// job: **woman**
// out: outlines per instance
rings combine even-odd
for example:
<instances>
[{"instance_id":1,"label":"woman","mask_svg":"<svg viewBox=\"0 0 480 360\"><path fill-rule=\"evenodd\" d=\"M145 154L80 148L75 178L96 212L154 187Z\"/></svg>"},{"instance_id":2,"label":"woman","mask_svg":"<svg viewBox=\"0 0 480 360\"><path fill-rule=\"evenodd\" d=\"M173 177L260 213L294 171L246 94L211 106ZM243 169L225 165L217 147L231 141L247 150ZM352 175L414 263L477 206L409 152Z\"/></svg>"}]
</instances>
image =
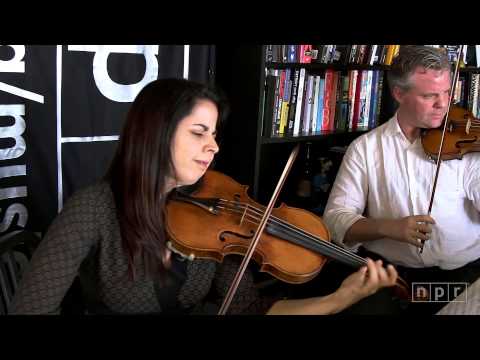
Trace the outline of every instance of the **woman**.
<instances>
[{"instance_id":1,"label":"woman","mask_svg":"<svg viewBox=\"0 0 480 360\"><path fill-rule=\"evenodd\" d=\"M222 264L207 260L184 261L166 247L164 211L168 194L177 187L195 184L204 174L219 149L215 138L218 121L225 117L225 104L216 93L204 85L182 79L162 79L148 84L138 95L130 109L115 157L105 180L78 192L71 197L52 225L34 254L13 301L12 313L58 313L63 298L78 272L86 300L88 313L124 313L133 314L164 313L215 313L222 301L240 263L237 256L227 256ZM323 314L338 312L381 287L394 285L397 275L392 266L385 270L379 263L369 261L367 267L349 276L336 292L326 297L272 302L261 298L253 285L252 274L247 272L229 308L229 314L246 313L292 314L308 313Z\"/></svg>"}]
</instances>

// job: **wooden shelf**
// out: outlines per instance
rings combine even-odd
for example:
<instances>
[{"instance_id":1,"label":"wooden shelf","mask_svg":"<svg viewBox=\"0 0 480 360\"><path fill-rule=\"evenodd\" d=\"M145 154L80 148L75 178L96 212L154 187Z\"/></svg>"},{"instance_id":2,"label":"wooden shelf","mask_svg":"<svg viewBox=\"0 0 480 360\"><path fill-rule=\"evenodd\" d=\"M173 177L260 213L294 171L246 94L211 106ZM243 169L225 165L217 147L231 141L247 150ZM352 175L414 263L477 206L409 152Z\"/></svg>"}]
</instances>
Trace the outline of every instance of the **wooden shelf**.
<instances>
[{"instance_id":1,"label":"wooden shelf","mask_svg":"<svg viewBox=\"0 0 480 360\"><path fill-rule=\"evenodd\" d=\"M284 143L293 142L297 142L318 141L324 139L325 137L338 136L350 134L360 134L368 132L370 129L361 128L356 130L346 130L324 131L307 134L301 134L297 136L289 135L276 136L268 137L262 137L262 144Z\"/></svg>"},{"instance_id":2,"label":"wooden shelf","mask_svg":"<svg viewBox=\"0 0 480 360\"><path fill-rule=\"evenodd\" d=\"M468 72L475 73L480 73L480 68L470 67L466 67L464 68L459 68L459 72L470 73Z\"/></svg>"},{"instance_id":3,"label":"wooden shelf","mask_svg":"<svg viewBox=\"0 0 480 360\"><path fill-rule=\"evenodd\" d=\"M383 65L377 64L373 65L359 64L352 64L324 63L264 63L267 68L277 69L298 68L304 68L308 70L322 69L345 70L387 70L391 67L388 65Z\"/></svg>"},{"instance_id":4,"label":"wooden shelf","mask_svg":"<svg viewBox=\"0 0 480 360\"><path fill-rule=\"evenodd\" d=\"M320 63L282 63L268 62L270 63L265 63L265 67L273 69L304 68L308 70L323 69L344 70L390 70L390 65L375 64L373 65L360 64L356 64ZM461 72L465 72L480 73L480 68L474 67L466 67L458 69Z\"/></svg>"}]
</instances>

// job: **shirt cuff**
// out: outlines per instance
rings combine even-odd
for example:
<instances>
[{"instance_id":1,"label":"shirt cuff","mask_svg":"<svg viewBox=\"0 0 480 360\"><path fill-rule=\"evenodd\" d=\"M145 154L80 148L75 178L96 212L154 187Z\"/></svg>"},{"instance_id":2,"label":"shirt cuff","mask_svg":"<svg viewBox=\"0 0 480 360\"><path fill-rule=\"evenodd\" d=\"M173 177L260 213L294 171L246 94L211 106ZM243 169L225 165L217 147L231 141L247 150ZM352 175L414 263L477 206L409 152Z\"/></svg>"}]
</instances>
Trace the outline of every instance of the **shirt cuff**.
<instances>
[{"instance_id":1,"label":"shirt cuff","mask_svg":"<svg viewBox=\"0 0 480 360\"><path fill-rule=\"evenodd\" d=\"M366 217L358 214L349 214L348 216L346 215L343 219L333 226L334 230L334 237L333 241L344 248L348 250L353 252L357 252L359 248L362 244L360 242L350 245L345 244L344 239L346 233L351 226L358 221Z\"/></svg>"}]
</instances>

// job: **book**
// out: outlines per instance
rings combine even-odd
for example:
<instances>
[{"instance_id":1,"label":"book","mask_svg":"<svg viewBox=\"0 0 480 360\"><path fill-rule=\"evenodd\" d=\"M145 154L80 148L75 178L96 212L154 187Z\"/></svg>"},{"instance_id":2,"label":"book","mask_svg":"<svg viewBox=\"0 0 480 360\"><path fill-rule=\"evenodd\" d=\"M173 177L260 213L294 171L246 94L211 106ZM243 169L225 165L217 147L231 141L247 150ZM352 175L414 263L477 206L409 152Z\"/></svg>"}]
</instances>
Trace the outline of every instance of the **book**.
<instances>
[{"instance_id":1,"label":"book","mask_svg":"<svg viewBox=\"0 0 480 360\"><path fill-rule=\"evenodd\" d=\"M339 71L334 71L333 74L333 79L331 88L330 103L330 113L329 126L328 130L332 131L335 130L336 126L335 119L336 114L336 110L338 91L338 86L339 76L341 72Z\"/></svg>"},{"instance_id":2,"label":"book","mask_svg":"<svg viewBox=\"0 0 480 360\"><path fill-rule=\"evenodd\" d=\"M276 110L274 134L279 136L280 131L281 119L281 115L284 101L283 99L284 95L285 77L285 70L276 70L279 71L278 76L279 77L278 81L278 98Z\"/></svg>"},{"instance_id":3,"label":"book","mask_svg":"<svg viewBox=\"0 0 480 360\"><path fill-rule=\"evenodd\" d=\"M315 75L317 76L314 76L314 84L313 101L312 108L313 108L311 120L311 131L316 133L317 129L318 106L320 87L320 82L321 78L319 75Z\"/></svg>"},{"instance_id":4,"label":"book","mask_svg":"<svg viewBox=\"0 0 480 360\"><path fill-rule=\"evenodd\" d=\"M265 101L263 121L264 129L263 136L268 136L268 137L273 135L273 128L272 126L274 122L275 93L276 85L276 77L272 74L267 74L266 78L265 87Z\"/></svg>"},{"instance_id":5,"label":"book","mask_svg":"<svg viewBox=\"0 0 480 360\"><path fill-rule=\"evenodd\" d=\"M372 74L372 85L371 92L370 107L368 123L368 128L371 129L375 127L376 111L377 105L376 107L378 89L379 75L380 70L374 70Z\"/></svg>"},{"instance_id":6,"label":"book","mask_svg":"<svg viewBox=\"0 0 480 360\"><path fill-rule=\"evenodd\" d=\"M296 107L297 99L297 95L299 79L300 70L299 69L295 69L292 73L293 74L292 87L291 92L290 103L288 117L288 124L287 133L289 134L293 134L295 118Z\"/></svg>"},{"instance_id":7,"label":"book","mask_svg":"<svg viewBox=\"0 0 480 360\"><path fill-rule=\"evenodd\" d=\"M387 47L387 51L385 60L385 64L387 65L391 65L394 55L396 47L396 45L388 45Z\"/></svg>"},{"instance_id":8,"label":"book","mask_svg":"<svg viewBox=\"0 0 480 360\"><path fill-rule=\"evenodd\" d=\"M358 73L356 80L356 85L354 103L353 110L352 125L351 129L356 130L359 124L359 120L361 108L361 100L360 102L361 95L362 81L363 75L363 71L359 70Z\"/></svg>"},{"instance_id":9,"label":"book","mask_svg":"<svg viewBox=\"0 0 480 360\"><path fill-rule=\"evenodd\" d=\"M312 75L308 75L307 78L307 85L305 94L306 94L304 110L304 113L302 119L302 133L307 135L310 131L311 123L311 116L313 101L313 88L314 76Z\"/></svg>"},{"instance_id":10,"label":"book","mask_svg":"<svg viewBox=\"0 0 480 360\"><path fill-rule=\"evenodd\" d=\"M333 70L327 69L325 72L324 98L323 105L323 113L322 130L330 130L330 104L332 96L333 76Z\"/></svg>"},{"instance_id":11,"label":"book","mask_svg":"<svg viewBox=\"0 0 480 360\"><path fill-rule=\"evenodd\" d=\"M279 134L285 134L288 126L288 115L290 103L291 85L291 81L290 77L291 69L286 69L284 75L285 73L284 80L284 84L283 99L280 118L280 125Z\"/></svg>"},{"instance_id":12,"label":"book","mask_svg":"<svg viewBox=\"0 0 480 360\"><path fill-rule=\"evenodd\" d=\"M380 71L379 74L377 97L378 99L376 105L375 117L375 121L374 126L377 126L379 122L380 116L380 112L382 103L383 91L384 91L383 86L383 81L385 74L383 71Z\"/></svg>"},{"instance_id":13,"label":"book","mask_svg":"<svg viewBox=\"0 0 480 360\"><path fill-rule=\"evenodd\" d=\"M316 132L320 132L322 130L323 122L323 110L324 100L325 82L325 78L321 77L320 76L319 94L318 96L317 113Z\"/></svg>"},{"instance_id":14,"label":"book","mask_svg":"<svg viewBox=\"0 0 480 360\"><path fill-rule=\"evenodd\" d=\"M295 136L299 135L300 131L301 119L302 111L303 97L305 82L305 68L301 68L300 71L299 79L299 83L297 93L297 99L296 104L295 117L293 131L293 135Z\"/></svg>"},{"instance_id":15,"label":"book","mask_svg":"<svg viewBox=\"0 0 480 360\"><path fill-rule=\"evenodd\" d=\"M354 105L355 106L356 91L358 75L358 70L352 70L350 71L349 72L349 110L348 125L348 129L353 129Z\"/></svg>"},{"instance_id":16,"label":"book","mask_svg":"<svg viewBox=\"0 0 480 360\"><path fill-rule=\"evenodd\" d=\"M345 75L343 76L342 77L341 101L340 108L340 118L338 128L341 130L348 130L348 126L349 104L349 90L350 80L349 75Z\"/></svg>"}]
</instances>

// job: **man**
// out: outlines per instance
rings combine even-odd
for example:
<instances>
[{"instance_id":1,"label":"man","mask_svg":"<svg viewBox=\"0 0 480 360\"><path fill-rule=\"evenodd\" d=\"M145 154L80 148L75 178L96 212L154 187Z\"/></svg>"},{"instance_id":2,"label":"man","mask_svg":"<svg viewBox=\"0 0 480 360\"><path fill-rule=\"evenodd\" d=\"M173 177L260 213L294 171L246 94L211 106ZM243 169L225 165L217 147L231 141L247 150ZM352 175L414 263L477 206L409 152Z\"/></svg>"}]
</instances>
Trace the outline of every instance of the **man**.
<instances>
[{"instance_id":1,"label":"man","mask_svg":"<svg viewBox=\"0 0 480 360\"><path fill-rule=\"evenodd\" d=\"M475 154L466 154L462 160L443 161L441 165L431 216L427 215L435 174L435 163L428 159L421 145L421 129L436 128L441 125L448 108L451 85L451 68L446 54L440 49L423 46L402 46L387 75L391 94L398 104L397 112L389 121L352 142L345 155L329 198L324 215L324 219L336 242L353 251L358 251L360 255L379 258L396 265L399 275L409 282L474 282L480 275L480 236L480 158ZM389 313L401 310L384 291L362 301L358 308L360 313ZM434 313L445 303L413 303L409 310ZM375 298L375 307L371 306Z\"/></svg>"}]
</instances>

